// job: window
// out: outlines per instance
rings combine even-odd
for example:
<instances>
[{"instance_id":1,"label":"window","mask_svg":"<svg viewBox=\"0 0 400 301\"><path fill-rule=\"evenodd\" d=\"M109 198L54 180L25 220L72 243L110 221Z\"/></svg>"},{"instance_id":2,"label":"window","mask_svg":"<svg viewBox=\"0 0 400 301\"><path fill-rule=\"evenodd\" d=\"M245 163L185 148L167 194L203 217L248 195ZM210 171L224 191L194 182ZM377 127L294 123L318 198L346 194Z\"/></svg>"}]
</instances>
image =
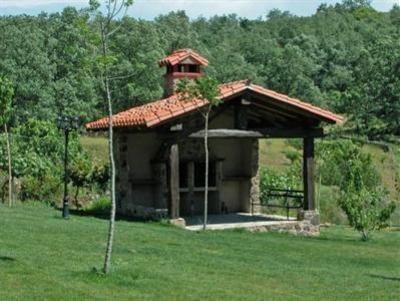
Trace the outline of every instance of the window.
<instances>
[{"instance_id":1,"label":"window","mask_svg":"<svg viewBox=\"0 0 400 301\"><path fill-rule=\"evenodd\" d=\"M194 73L198 73L199 71L199 66L197 65L189 65L189 72Z\"/></svg>"},{"instance_id":2,"label":"window","mask_svg":"<svg viewBox=\"0 0 400 301\"><path fill-rule=\"evenodd\" d=\"M183 65L178 65L178 72L183 72L181 73L185 72L185 66Z\"/></svg>"}]
</instances>

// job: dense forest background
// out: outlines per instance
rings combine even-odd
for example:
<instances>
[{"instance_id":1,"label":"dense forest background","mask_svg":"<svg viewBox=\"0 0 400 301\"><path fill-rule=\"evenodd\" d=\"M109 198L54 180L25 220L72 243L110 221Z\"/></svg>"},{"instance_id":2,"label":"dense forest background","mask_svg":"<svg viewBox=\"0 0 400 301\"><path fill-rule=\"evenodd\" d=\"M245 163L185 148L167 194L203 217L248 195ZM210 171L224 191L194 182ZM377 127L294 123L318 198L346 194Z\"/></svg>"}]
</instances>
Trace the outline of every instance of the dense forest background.
<instances>
[{"instance_id":1,"label":"dense forest background","mask_svg":"<svg viewBox=\"0 0 400 301\"><path fill-rule=\"evenodd\" d=\"M117 59L112 71L116 77L112 82L114 105L114 110L121 110L162 97L163 76L164 70L158 67L157 61L177 48L192 48L211 60L206 72L222 82L248 79L274 90L285 93L346 115L348 119L345 129L352 133L364 135L374 139L383 139L400 134L400 7L395 5L389 13L377 12L365 1L348 1L333 6L323 5L310 17L299 17L277 10L270 11L264 18L256 20L243 19L235 15L190 20L183 10L160 16L153 21L139 20L129 17L117 21L114 26L123 25L112 40L111 50ZM79 11L74 8L66 8L62 13L33 16L0 16L0 73L13 81L15 91L14 104L15 111L13 125L19 125L31 118L52 121L60 114L70 114L80 116L83 121L92 120L106 113L95 57L98 40L92 29L93 21L86 10Z\"/></svg>"}]
</instances>

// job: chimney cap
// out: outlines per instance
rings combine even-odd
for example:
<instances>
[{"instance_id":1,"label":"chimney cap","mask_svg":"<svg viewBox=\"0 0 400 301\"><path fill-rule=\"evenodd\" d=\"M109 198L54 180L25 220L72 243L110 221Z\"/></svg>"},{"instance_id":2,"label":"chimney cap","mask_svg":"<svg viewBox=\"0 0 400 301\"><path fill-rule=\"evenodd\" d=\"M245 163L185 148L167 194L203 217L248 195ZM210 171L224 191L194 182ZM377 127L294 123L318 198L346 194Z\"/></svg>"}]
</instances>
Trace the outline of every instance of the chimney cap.
<instances>
[{"instance_id":1,"label":"chimney cap","mask_svg":"<svg viewBox=\"0 0 400 301\"><path fill-rule=\"evenodd\" d=\"M172 66L178 64L188 58L190 58L200 65L204 66L208 66L209 62L208 60L192 50L193 49L179 49L177 50L176 50L171 54L158 62L160 67L171 65Z\"/></svg>"}]
</instances>

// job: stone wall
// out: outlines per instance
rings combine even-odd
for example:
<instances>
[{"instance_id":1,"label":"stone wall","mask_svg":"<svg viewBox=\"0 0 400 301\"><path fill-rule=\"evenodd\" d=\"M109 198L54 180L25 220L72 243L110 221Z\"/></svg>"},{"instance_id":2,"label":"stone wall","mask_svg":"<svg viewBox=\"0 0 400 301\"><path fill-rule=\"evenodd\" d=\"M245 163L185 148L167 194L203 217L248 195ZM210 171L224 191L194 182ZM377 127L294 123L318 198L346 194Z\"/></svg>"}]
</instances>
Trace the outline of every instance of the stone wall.
<instances>
[{"instance_id":1,"label":"stone wall","mask_svg":"<svg viewBox=\"0 0 400 301\"><path fill-rule=\"evenodd\" d=\"M261 213L260 189L260 185L259 162L259 143L258 139L252 140L251 151L251 163L250 161L251 169L251 176L250 183L251 181L250 193L249 200L250 198L251 213L256 214Z\"/></svg>"},{"instance_id":2,"label":"stone wall","mask_svg":"<svg viewBox=\"0 0 400 301\"><path fill-rule=\"evenodd\" d=\"M298 220L290 222L285 221L271 225L256 226L248 229L249 231L254 232L269 232L288 233L301 236L319 236L320 232L320 228L319 215L318 211L301 211L298 216Z\"/></svg>"}]
</instances>

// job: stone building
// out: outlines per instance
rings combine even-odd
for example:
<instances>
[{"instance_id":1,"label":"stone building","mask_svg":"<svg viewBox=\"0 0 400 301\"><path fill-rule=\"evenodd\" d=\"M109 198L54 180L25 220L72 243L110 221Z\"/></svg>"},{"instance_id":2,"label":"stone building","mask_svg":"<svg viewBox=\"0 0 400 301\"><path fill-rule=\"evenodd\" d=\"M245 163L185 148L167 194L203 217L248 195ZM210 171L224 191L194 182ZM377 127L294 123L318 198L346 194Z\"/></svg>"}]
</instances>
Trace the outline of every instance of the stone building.
<instances>
[{"instance_id":1,"label":"stone building","mask_svg":"<svg viewBox=\"0 0 400 301\"><path fill-rule=\"evenodd\" d=\"M131 216L149 217L163 211L167 212L173 218L200 215L204 209L204 172L205 168L203 138L204 119L199 111L207 104L201 100L184 100L175 93L176 83L182 78L195 78L203 75L202 68L208 65L208 60L189 49L180 49L160 61L159 65L166 68L165 81L165 95L162 99L115 114L113 118L113 127L115 131L115 155L117 163L117 209L119 214ZM246 212L255 214L260 212L258 153L258 138L302 138L304 142L304 205L305 216L313 219L315 209L314 194L314 139L323 136L323 123L335 124L343 122L342 117L312 105L243 80L220 85L220 98L223 103L213 109L210 117L209 144L210 157L209 190L209 214L217 214L231 212ZM87 129L91 131L106 131L108 127L108 117L86 124Z\"/></svg>"}]
</instances>

